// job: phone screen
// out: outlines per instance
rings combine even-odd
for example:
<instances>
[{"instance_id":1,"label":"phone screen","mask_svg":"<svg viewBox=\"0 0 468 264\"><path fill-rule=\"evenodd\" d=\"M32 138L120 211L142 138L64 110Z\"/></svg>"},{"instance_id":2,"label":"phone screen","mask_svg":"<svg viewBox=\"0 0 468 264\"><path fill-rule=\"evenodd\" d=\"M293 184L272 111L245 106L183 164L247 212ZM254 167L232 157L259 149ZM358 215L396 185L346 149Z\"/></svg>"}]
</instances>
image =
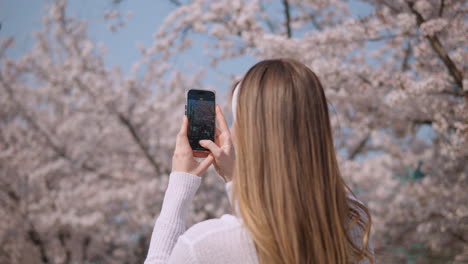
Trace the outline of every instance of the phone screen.
<instances>
[{"instance_id":1,"label":"phone screen","mask_svg":"<svg viewBox=\"0 0 468 264\"><path fill-rule=\"evenodd\" d=\"M186 113L189 123L188 136L189 142L193 150L208 151L207 149L199 145L199 140L206 139L214 141L215 133L215 93L211 91L199 90L192 90L194 89L188 91L187 100L187 108Z\"/></svg>"}]
</instances>

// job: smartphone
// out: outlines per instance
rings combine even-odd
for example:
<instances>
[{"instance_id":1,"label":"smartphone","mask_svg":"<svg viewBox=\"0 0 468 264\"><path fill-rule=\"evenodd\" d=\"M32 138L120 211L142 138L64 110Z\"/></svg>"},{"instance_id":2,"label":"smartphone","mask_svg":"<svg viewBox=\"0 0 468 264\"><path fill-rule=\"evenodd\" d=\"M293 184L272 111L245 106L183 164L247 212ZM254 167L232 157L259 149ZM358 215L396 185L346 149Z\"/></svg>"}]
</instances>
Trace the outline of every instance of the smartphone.
<instances>
[{"instance_id":1,"label":"smartphone","mask_svg":"<svg viewBox=\"0 0 468 264\"><path fill-rule=\"evenodd\" d=\"M199 140L207 139L215 141L215 91L191 89L186 93L187 101L185 111L189 122L188 133L188 139L192 149L196 152L209 152L209 150L199 145Z\"/></svg>"}]
</instances>

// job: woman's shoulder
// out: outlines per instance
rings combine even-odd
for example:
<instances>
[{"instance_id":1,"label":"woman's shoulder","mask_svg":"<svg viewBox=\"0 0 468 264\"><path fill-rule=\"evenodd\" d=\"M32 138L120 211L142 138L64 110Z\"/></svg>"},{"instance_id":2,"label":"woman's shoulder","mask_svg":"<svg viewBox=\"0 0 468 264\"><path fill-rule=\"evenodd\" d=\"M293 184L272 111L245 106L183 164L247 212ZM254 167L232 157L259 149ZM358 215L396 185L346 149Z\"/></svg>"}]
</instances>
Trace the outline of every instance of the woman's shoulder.
<instances>
[{"instance_id":1,"label":"woman's shoulder","mask_svg":"<svg viewBox=\"0 0 468 264\"><path fill-rule=\"evenodd\" d=\"M225 233L229 233L236 230L240 230L242 228L241 221L236 217L229 214L225 214L221 216L222 217L206 220L198 223L190 227L184 234L185 238L193 243L206 239L213 236L219 236Z\"/></svg>"},{"instance_id":2,"label":"woman's shoulder","mask_svg":"<svg viewBox=\"0 0 468 264\"><path fill-rule=\"evenodd\" d=\"M256 263L255 247L247 231L243 225L240 219L232 215L226 214L219 218L206 220L196 224L189 228L180 238L187 244L200 263Z\"/></svg>"}]
</instances>

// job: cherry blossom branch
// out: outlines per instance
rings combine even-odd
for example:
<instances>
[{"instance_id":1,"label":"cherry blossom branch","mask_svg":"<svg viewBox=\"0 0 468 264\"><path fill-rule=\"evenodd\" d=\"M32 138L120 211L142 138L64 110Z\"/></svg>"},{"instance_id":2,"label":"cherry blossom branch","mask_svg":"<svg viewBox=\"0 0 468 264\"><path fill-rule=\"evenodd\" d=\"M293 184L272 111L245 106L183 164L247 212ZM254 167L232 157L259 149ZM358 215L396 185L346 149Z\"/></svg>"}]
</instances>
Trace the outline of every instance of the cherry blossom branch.
<instances>
[{"instance_id":1,"label":"cherry blossom branch","mask_svg":"<svg viewBox=\"0 0 468 264\"><path fill-rule=\"evenodd\" d=\"M118 111L107 106L107 108L111 114L115 115L123 126L128 130L131 136L138 146L142 152L146 159L151 165L155 172L158 174L162 173L161 167L155 160L149 152L147 147L144 143L136 129L133 123L122 113L118 112ZM95 98L99 98L78 78L76 76L73 80L81 90L86 92Z\"/></svg>"},{"instance_id":2,"label":"cherry blossom branch","mask_svg":"<svg viewBox=\"0 0 468 264\"><path fill-rule=\"evenodd\" d=\"M458 70L455 64L444 50L442 45L439 39L436 35L427 35L426 38L429 42L431 46L434 51L443 62L452 76L455 82L459 87L463 89L463 79L462 72ZM417 23L419 27L426 21L423 17L414 7L414 2L410 1L406 1L407 4L411 11L416 17Z\"/></svg>"},{"instance_id":3,"label":"cherry blossom branch","mask_svg":"<svg viewBox=\"0 0 468 264\"><path fill-rule=\"evenodd\" d=\"M439 11L439 17L442 17L445 5L445 0L441 0Z\"/></svg>"},{"instance_id":4,"label":"cherry blossom branch","mask_svg":"<svg viewBox=\"0 0 468 264\"><path fill-rule=\"evenodd\" d=\"M28 235L28 237L31 241L38 249L43 263L49 263L49 259L47 255L44 242L37 231L32 224L30 224L30 228L27 233Z\"/></svg>"},{"instance_id":5,"label":"cherry blossom branch","mask_svg":"<svg viewBox=\"0 0 468 264\"><path fill-rule=\"evenodd\" d=\"M8 182L3 179L0 178L0 186L11 200L12 200L16 203L19 203L20 201L20 195L17 194L13 188L11 183Z\"/></svg>"},{"instance_id":6,"label":"cherry blossom branch","mask_svg":"<svg viewBox=\"0 0 468 264\"><path fill-rule=\"evenodd\" d=\"M177 6L181 6L182 4L180 1L176 0L169 0L171 3Z\"/></svg>"},{"instance_id":7,"label":"cherry blossom branch","mask_svg":"<svg viewBox=\"0 0 468 264\"><path fill-rule=\"evenodd\" d=\"M409 60L411 56L412 51L412 47L410 41L407 41L407 48L406 46L403 60L402 65L401 67L402 71L407 71L409 68Z\"/></svg>"},{"instance_id":8,"label":"cherry blossom branch","mask_svg":"<svg viewBox=\"0 0 468 264\"><path fill-rule=\"evenodd\" d=\"M121 113L118 113L118 117L121 123L126 127L144 155L147 160L152 166L156 173L161 173L159 164L157 164L150 153L149 153L147 148L136 130L135 126L132 124L130 120Z\"/></svg>"},{"instance_id":9,"label":"cherry blossom branch","mask_svg":"<svg viewBox=\"0 0 468 264\"><path fill-rule=\"evenodd\" d=\"M311 21L311 22L316 29L318 30L322 30L323 28L318 22L315 16L315 14L310 14L309 17Z\"/></svg>"},{"instance_id":10,"label":"cherry blossom branch","mask_svg":"<svg viewBox=\"0 0 468 264\"><path fill-rule=\"evenodd\" d=\"M129 118L126 117L121 113L114 109L111 109L107 104L106 106L110 113L117 117L121 124L125 126L129 132L131 136L137 144L145 157L151 165L156 173L158 174L162 173L160 166L154 159L148 151L148 149L143 142L137 131L135 127L132 123ZM94 94L79 78L75 77L73 80L81 90L88 93L94 98L100 98ZM67 31L67 27L68 23L65 20L63 16L59 21L60 27L65 31ZM76 44L78 42L74 42L72 46L73 50L79 55L79 49ZM65 48L68 46L61 42L62 46ZM180 4L179 0L175 2Z\"/></svg>"},{"instance_id":11,"label":"cherry blossom branch","mask_svg":"<svg viewBox=\"0 0 468 264\"><path fill-rule=\"evenodd\" d=\"M363 137L354 149L350 154L349 157L350 160L354 160L357 155L362 152L367 143L369 138L370 138L370 134L368 134L364 137Z\"/></svg>"},{"instance_id":12,"label":"cherry blossom branch","mask_svg":"<svg viewBox=\"0 0 468 264\"><path fill-rule=\"evenodd\" d=\"M430 215L420 221L414 222L415 223L410 223L404 231L400 233L398 237L398 241L405 239L403 238L406 233L410 231L414 228L413 224L419 224L422 222L429 222L432 220L440 218L444 219L446 218L443 214L439 213L431 213ZM449 229L448 232L451 236L455 238L461 242L465 244L468 244L468 239L464 238L463 234L459 234Z\"/></svg>"},{"instance_id":13,"label":"cherry blossom branch","mask_svg":"<svg viewBox=\"0 0 468 264\"><path fill-rule=\"evenodd\" d=\"M448 95L456 97L458 97L462 98L468 96L468 92L467 91L455 90L457 91L449 90L441 90L443 91L429 92L428 93L428 94L433 95Z\"/></svg>"},{"instance_id":14,"label":"cherry blossom branch","mask_svg":"<svg viewBox=\"0 0 468 264\"><path fill-rule=\"evenodd\" d=\"M83 261L86 261L88 257L87 254L88 256L88 249L91 242L91 238L90 236L86 236L83 240L82 245L83 250L82 257Z\"/></svg>"},{"instance_id":15,"label":"cherry blossom branch","mask_svg":"<svg viewBox=\"0 0 468 264\"><path fill-rule=\"evenodd\" d=\"M58 236L59 241L65 252L65 256L66 255L64 263L68 264L69 262L70 264L71 257L71 253L69 249L67 248L66 243L66 238L67 240L70 236L70 234L68 230L63 230L63 229L59 231Z\"/></svg>"},{"instance_id":16,"label":"cherry blossom branch","mask_svg":"<svg viewBox=\"0 0 468 264\"><path fill-rule=\"evenodd\" d=\"M347 44L359 42L371 41L375 41L390 40L395 38L409 36L413 36L413 35L405 33L406 34L391 34L378 36L372 37L368 37L356 38L348 40L337 40L327 41L316 43L316 45L325 46L339 44Z\"/></svg>"},{"instance_id":17,"label":"cherry blossom branch","mask_svg":"<svg viewBox=\"0 0 468 264\"><path fill-rule=\"evenodd\" d=\"M1 75L0 78L0 84L2 84L5 89L11 100L18 108L21 114L27 123L40 134L46 142L46 145L50 147L59 157L69 162L72 166L76 166L76 164L79 164L79 168L85 171L93 173L97 173L101 179L107 178L111 178L108 174L98 173L97 168L92 167L84 163L78 162L74 160L71 156L69 156L65 148L60 146L55 141L51 135L35 121L35 119L29 115L27 110L25 108L15 97L12 89L9 84L5 82Z\"/></svg>"},{"instance_id":18,"label":"cherry blossom branch","mask_svg":"<svg viewBox=\"0 0 468 264\"><path fill-rule=\"evenodd\" d=\"M11 37L5 40L0 42L0 58L3 58L7 49L13 45L14 41L12 37Z\"/></svg>"},{"instance_id":19,"label":"cherry blossom branch","mask_svg":"<svg viewBox=\"0 0 468 264\"><path fill-rule=\"evenodd\" d=\"M290 6L288 0L283 0L282 2L284 7L285 23L284 21L287 32L287 37L290 38L292 37L291 24L290 26L291 21L290 14Z\"/></svg>"},{"instance_id":20,"label":"cherry blossom branch","mask_svg":"<svg viewBox=\"0 0 468 264\"><path fill-rule=\"evenodd\" d=\"M0 75L0 82L3 86L7 92L12 102L14 102L27 122L46 140L46 142L56 153L59 156L68 160L70 160L66 153L66 151L62 148L58 146L47 132L40 125L35 122L33 118L29 115L27 111L22 105L19 101L17 101L13 94L13 91L9 84L8 85Z\"/></svg>"},{"instance_id":21,"label":"cherry blossom branch","mask_svg":"<svg viewBox=\"0 0 468 264\"><path fill-rule=\"evenodd\" d=\"M465 243L463 244L468 244L468 240L466 238L465 239L463 235L455 232L451 230L448 232L454 237L458 239L459 241Z\"/></svg>"},{"instance_id":22,"label":"cherry blossom branch","mask_svg":"<svg viewBox=\"0 0 468 264\"><path fill-rule=\"evenodd\" d=\"M27 212L22 210L18 210L21 219L23 219L23 224L30 226L27 231L27 237L32 243L36 247L37 247L43 263L50 263L49 258L47 255L46 246L44 240L43 240L33 224L29 219ZM21 199L19 194L17 194L15 190L8 185L12 185L11 184L1 184L8 189L7 192L9 197L16 203L15 208L21 208L20 202L28 199Z\"/></svg>"},{"instance_id":23,"label":"cherry blossom branch","mask_svg":"<svg viewBox=\"0 0 468 264\"><path fill-rule=\"evenodd\" d=\"M414 120L413 123L417 125L432 125L433 121L428 119L423 119L425 120Z\"/></svg>"}]
</instances>

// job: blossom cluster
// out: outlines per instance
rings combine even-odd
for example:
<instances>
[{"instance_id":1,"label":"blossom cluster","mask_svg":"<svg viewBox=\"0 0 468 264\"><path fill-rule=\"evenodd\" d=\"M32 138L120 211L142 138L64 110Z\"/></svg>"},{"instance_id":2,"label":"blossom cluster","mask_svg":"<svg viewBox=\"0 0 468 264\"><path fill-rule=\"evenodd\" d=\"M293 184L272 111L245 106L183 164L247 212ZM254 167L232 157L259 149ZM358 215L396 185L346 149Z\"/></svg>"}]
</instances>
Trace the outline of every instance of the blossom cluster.
<instances>
[{"instance_id":1,"label":"blossom cluster","mask_svg":"<svg viewBox=\"0 0 468 264\"><path fill-rule=\"evenodd\" d=\"M214 68L222 61L249 56L258 59L288 57L302 61L318 74L332 108L331 119L341 172L353 192L370 208L373 223L372 235L379 263L401 263L409 259L425 264L432 258L442 262L463 263L467 261L468 177L468 91L466 74L468 67L466 1L411 0L366 0L372 11L364 16L355 17L346 0L303 1L295 0L282 1L282 6L266 0L193 0L179 3L154 34L154 43L148 47L139 47L142 57L134 63L130 74L124 74L117 68L109 68L104 63L106 48L96 44L87 36L87 23L65 15L66 1L56 1L43 19L43 30L37 33L34 47L18 59L9 59L5 52L15 43L12 39L1 39L0 44L0 134L1 208L8 217L0 223L1 251L0 262L31 263L38 259L51 263L87 262L102 263L142 262L148 246L152 225L160 209L170 170L174 139L182 113L185 89L202 86L204 68L194 75L181 72L170 63L172 58L192 47L194 35L204 35L207 40L206 47ZM221 180L210 170L196 196L188 224L219 216L229 209ZM105 19L121 21L118 13L107 13ZM29 258L22 253L29 249L34 253ZM228 101L221 97L221 104L227 109Z\"/></svg>"}]
</instances>

